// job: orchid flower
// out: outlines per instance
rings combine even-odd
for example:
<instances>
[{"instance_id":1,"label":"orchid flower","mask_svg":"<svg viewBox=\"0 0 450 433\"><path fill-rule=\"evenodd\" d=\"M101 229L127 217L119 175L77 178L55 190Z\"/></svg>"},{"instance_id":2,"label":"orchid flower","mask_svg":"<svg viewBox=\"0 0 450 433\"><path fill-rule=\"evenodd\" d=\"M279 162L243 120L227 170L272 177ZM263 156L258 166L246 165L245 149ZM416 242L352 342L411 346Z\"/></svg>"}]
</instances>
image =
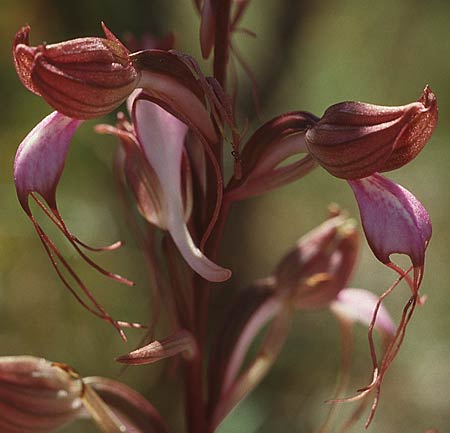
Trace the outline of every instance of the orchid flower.
<instances>
[{"instance_id":1,"label":"orchid flower","mask_svg":"<svg viewBox=\"0 0 450 433\"><path fill-rule=\"evenodd\" d=\"M200 46L205 59L214 49L213 77L206 77L192 57L174 50L148 49L131 53L104 24L104 37L87 37L59 43L30 46L28 25L19 30L14 39L13 54L18 76L27 89L43 98L56 110L45 118L21 142L14 163L14 178L19 202L35 229L54 268L64 284L85 308L114 326L125 339L122 327L139 327L143 325L114 320L101 306L36 219L30 199L50 220L87 264L108 278L129 285L134 283L97 265L85 251L114 251L121 243L99 248L90 247L70 232L58 210L56 192L74 133L85 119L94 119L116 110L126 100L131 120L120 112L118 126L99 125L96 132L113 134L120 139L117 167L124 196L133 201L132 210L136 231L143 234L145 251L159 294L169 289L165 300L170 314L171 335L148 342L154 338L152 325L145 345L115 360L127 364L145 364L180 355L186 371L186 409L189 432L214 431L230 410L260 382L275 362L286 340L294 313L327 309L337 315L343 336L343 377L349 369L351 329L356 321L367 326L372 364L372 382L355 397L339 399L345 381L339 384L334 402L361 399L359 411L372 391L376 391L368 423L372 418L378 402L383 377L396 356L417 303L424 270L425 252L432 233L429 215L417 198L405 189L379 174L402 167L416 157L430 138L437 123L437 99L427 86L418 101L394 108L356 102L339 103L327 109L321 118L307 112L291 112L276 117L256 129L241 152L241 132L236 125L234 97L227 94L226 77L230 51L246 67L230 40L250 1L194 0L200 16ZM362 224L369 245L378 259L400 276L379 298L366 290L348 287L358 254L359 240L354 221L336 209L328 220L301 238L279 262L271 274L241 292L226 318L210 356L206 357L210 282L221 282L230 278L231 271L215 263L231 203L261 194L301 178L320 165L333 176L348 181L358 203ZM39 359L0 359L0 382L8 384L0 390L0 403L7 413L0 415L0 424L7 432L15 433L14 416L17 410L44 408L52 419L33 412L29 426L19 426L28 433L47 432L79 416L90 415L103 432L167 433L167 428L153 407L135 392L112 380L97 378L83 379L68 367ZM403 279L413 291L396 328L382 302ZM235 169L225 187L224 153L228 142ZM265 326L266 332L255 356L244 366L249 347ZM408 255L413 266L405 271L390 260L393 253ZM374 330L382 332L384 345L380 361L372 334ZM163 255L154 249L156 227L163 231ZM208 398L203 385L206 358L209 362Z\"/></svg>"},{"instance_id":2,"label":"orchid flower","mask_svg":"<svg viewBox=\"0 0 450 433\"><path fill-rule=\"evenodd\" d=\"M214 281L224 281L230 277L230 271L220 267L213 263L196 247L187 227L182 200L182 184L181 166L184 149L184 140L189 127L154 103L138 97L133 104L133 118L137 137L146 159L155 172L161 189L160 194L161 210L160 225L169 231L174 241L184 258L194 270L207 280Z\"/></svg>"},{"instance_id":3,"label":"orchid flower","mask_svg":"<svg viewBox=\"0 0 450 433\"><path fill-rule=\"evenodd\" d=\"M106 38L92 37L81 38L53 44L30 46L29 40L30 26L25 26L17 32L13 45L13 55L17 73L25 87L32 92L42 97L56 110L73 119L94 119L111 112L127 99L135 89L142 88L161 105L183 117L200 131L209 141L214 142L218 139L204 101L206 88L205 77L200 83L189 66L198 68L193 59L175 52L156 49L152 49L131 53L103 23L102 25Z\"/></svg>"},{"instance_id":4,"label":"orchid flower","mask_svg":"<svg viewBox=\"0 0 450 433\"><path fill-rule=\"evenodd\" d=\"M18 148L14 164L14 177L18 198L22 207L32 222L56 272L64 284L82 305L94 314L113 324L125 339L121 327L126 324L112 319L99 303L95 299L93 295L63 256L56 245L50 238L35 218L29 204L30 196L67 239L82 259L95 270L112 279L127 285L133 285L131 281L105 270L93 261L83 250L98 251L112 250L121 246L120 242L105 247L95 248L88 246L70 232L59 212L56 200L56 189L62 173L72 137L82 121L70 118L58 112L53 112L42 121L27 135ZM64 267L75 283L75 288L59 267ZM87 301L78 293L76 287L87 297Z\"/></svg>"},{"instance_id":5,"label":"orchid flower","mask_svg":"<svg viewBox=\"0 0 450 433\"><path fill-rule=\"evenodd\" d=\"M292 314L296 311L308 311L329 308L345 325L357 322L377 328L388 341L395 332L395 327L389 314L376 296L366 290L346 288L356 262L359 240L354 221L342 214L337 214L301 238L293 249L284 256L277 266L272 276L259 280L252 286L241 293L227 316L234 318L232 325L227 319L224 324L219 344L214 351L211 361L211 374L210 405L214 426L218 425L235 405L241 400L259 383L276 360L289 332ZM245 370L241 371L248 350L255 337L269 323L268 330L257 354ZM344 332L344 351L349 350L349 338L347 325L342 327ZM378 316L373 320L375 310L378 310ZM342 368L348 370L348 364Z\"/></svg>"},{"instance_id":6,"label":"orchid flower","mask_svg":"<svg viewBox=\"0 0 450 433\"><path fill-rule=\"evenodd\" d=\"M425 251L431 236L431 224L427 212L419 201L408 191L383 177L378 173L398 169L416 157L431 137L437 122L437 104L435 96L427 85L418 101L400 107L388 107L356 102L345 102L330 106L321 119L307 112L286 113L267 122L258 129L247 142L241 155L244 177L231 180L226 196L231 200L240 200L263 193L300 178L319 164L331 174L348 181L357 199L365 232L368 242L376 257L383 263L394 268L389 257L392 253L403 253L410 257L414 270L414 291L418 290L423 274ZM305 154L299 161L285 163L289 157Z\"/></svg>"},{"instance_id":7,"label":"orchid flower","mask_svg":"<svg viewBox=\"0 0 450 433\"><path fill-rule=\"evenodd\" d=\"M2 433L50 433L69 423L81 418L91 418L103 433L151 433L167 433L168 429L159 414L151 404L135 391L117 381L99 377L91 377L83 378L67 365L29 356L0 357L0 426Z\"/></svg>"},{"instance_id":8,"label":"orchid flower","mask_svg":"<svg viewBox=\"0 0 450 433\"><path fill-rule=\"evenodd\" d=\"M25 26L16 34L13 46L13 52L16 69L21 80L27 89L38 95L42 96L52 107L68 116L79 119L86 119L100 116L108 113L121 104L136 86L139 78L139 73L134 67L129 58L129 53L125 46L103 25L103 29L107 38L87 37L55 44L50 44L33 47L29 45L30 26Z\"/></svg>"},{"instance_id":9,"label":"orchid flower","mask_svg":"<svg viewBox=\"0 0 450 433\"><path fill-rule=\"evenodd\" d=\"M407 281L413 294L412 309L419 300L418 293L424 272L425 254L432 232L430 219L426 210L417 198L407 190L378 173L402 167L416 157L430 138L436 126L438 114L436 97L427 85L418 101L398 107L389 107L357 102L347 102L339 103L328 108L320 119L307 112L295 112L276 117L259 128L248 141L242 153L242 162L246 175L240 180L233 179L227 196L234 201L265 192L303 176L319 164L335 177L347 180L355 195L359 207L363 227L370 247L377 258ZM413 273L412 280L408 274L411 269L404 271L392 262L390 256L395 253L405 254L411 259ZM295 154L307 154L302 159L282 165L286 159ZM398 328L404 330L406 316Z\"/></svg>"},{"instance_id":10,"label":"orchid flower","mask_svg":"<svg viewBox=\"0 0 450 433\"><path fill-rule=\"evenodd\" d=\"M371 422L378 400L382 381L385 373L397 354L403 340L408 323L416 306L421 300L418 294L424 271L425 252L432 234L431 223L428 213L418 199L409 191L380 175L379 172L389 171L403 166L416 157L430 138L437 123L438 115L436 97L427 85L417 102L397 107L386 107L356 102L345 102L329 107L319 121L306 131L304 141L311 156L323 167L333 175L347 180L353 191L359 206L362 223L369 245L377 258L401 276L380 298L380 302L405 278L413 293L404 308L401 320L380 365L374 355L372 335L373 324L378 314L378 306L375 311L369 334L373 364L373 382L362 391L361 396L376 388L375 400L367 424ZM410 258L414 274L412 280L408 274L410 269L405 271L390 261L392 253L404 253Z\"/></svg>"},{"instance_id":11,"label":"orchid flower","mask_svg":"<svg viewBox=\"0 0 450 433\"><path fill-rule=\"evenodd\" d=\"M427 86L417 102L397 107L387 107L355 102L346 102L335 105L326 110L322 118L305 133L305 142L308 150L315 160L334 176L348 180L358 202L364 229L370 246L378 259L384 264L391 265L390 257L391 253L403 253L410 257L414 271L414 291L418 290L423 274L425 251L431 236L431 225L429 217L424 207L410 192L378 174L378 172L390 171L406 164L416 157L430 138L437 122L437 104L435 95Z\"/></svg>"},{"instance_id":12,"label":"orchid flower","mask_svg":"<svg viewBox=\"0 0 450 433\"><path fill-rule=\"evenodd\" d=\"M48 433L76 419L82 411L82 383L62 369L43 359L26 356L14 357L0 357L0 430L4 433Z\"/></svg>"},{"instance_id":13,"label":"orchid flower","mask_svg":"<svg viewBox=\"0 0 450 433\"><path fill-rule=\"evenodd\" d=\"M154 172L159 188L156 200L161 214L157 225L169 231L183 256L195 271L210 281L224 281L230 277L230 272L214 264L196 247L185 223L190 215L189 209L183 208L183 191L181 167L184 150L184 140L189 127L195 129L204 142L214 142L217 137L212 123L200 97L201 88L186 64L174 54L160 50L147 50L130 56L128 51L112 33L103 25L107 38L83 38L58 44L35 47L29 47L29 27L25 27L17 33L14 44L14 56L19 76L28 89L46 98L49 103L65 114L56 114L39 125L40 134L31 133L20 148L16 158L16 168L15 175L19 198L23 207L28 193L40 192L53 210L54 195L57 182L62 171L70 139L80 122L70 117L79 119L97 117L115 108L136 88L143 88L145 97L133 98L133 117L138 147ZM26 166L41 158L50 158L50 170L43 161L38 161L39 166L45 165L45 170L31 174ZM33 149L33 156L21 151L24 147ZM45 157L39 148L42 147L41 140L45 140ZM54 129L57 122L62 132L58 135ZM166 109L161 108L151 101L156 101ZM50 83L47 79L47 75L54 77ZM60 92L66 97L61 99ZM86 105L80 106L79 100ZM35 144L30 145L31 138Z\"/></svg>"},{"instance_id":14,"label":"orchid flower","mask_svg":"<svg viewBox=\"0 0 450 433\"><path fill-rule=\"evenodd\" d=\"M98 132L115 134L120 138L125 150L125 158L122 169L126 179L134 194L139 211L147 221L169 232L183 257L193 270L207 280L218 282L226 280L232 275L230 271L217 265L207 258L195 244L187 226L192 207L192 189L189 162L186 155L185 142L189 127L173 115L148 99L144 91L132 98L129 104L133 119L133 132L125 132L123 128L99 127Z\"/></svg>"}]
</instances>

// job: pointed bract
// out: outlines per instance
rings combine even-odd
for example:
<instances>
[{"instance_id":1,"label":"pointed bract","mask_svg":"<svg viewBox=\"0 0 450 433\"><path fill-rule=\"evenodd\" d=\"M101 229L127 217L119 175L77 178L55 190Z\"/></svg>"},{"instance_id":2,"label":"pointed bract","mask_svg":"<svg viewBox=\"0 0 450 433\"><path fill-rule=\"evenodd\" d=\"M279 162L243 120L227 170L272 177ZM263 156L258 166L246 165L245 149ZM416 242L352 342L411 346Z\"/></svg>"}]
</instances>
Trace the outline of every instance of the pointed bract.
<instances>
[{"instance_id":1,"label":"pointed bract","mask_svg":"<svg viewBox=\"0 0 450 433\"><path fill-rule=\"evenodd\" d=\"M197 349L195 339L189 331L181 330L165 338L158 340L156 340L140 348L133 351L126 355L120 356L115 360L121 363L133 365L143 365L153 363L166 358L172 357L181 353L186 359L190 359L197 354Z\"/></svg>"},{"instance_id":2,"label":"pointed bract","mask_svg":"<svg viewBox=\"0 0 450 433\"><path fill-rule=\"evenodd\" d=\"M226 320L223 332L218 346L225 344L224 348L218 347L214 357L211 361L211 390L210 402L212 414L212 426L214 430L220 424L227 414L259 384L267 374L277 359L288 335L290 328L293 311L286 302L274 293L271 278L259 282L236 301L243 301L243 306L236 302L234 306L238 311L233 311L227 317L237 318L237 323ZM243 370L243 364L250 346L268 322L267 328L263 340L259 343L257 353L249 357L248 363ZM254 301L251 295L256 295Z\"/></svg>"}]
</instances>

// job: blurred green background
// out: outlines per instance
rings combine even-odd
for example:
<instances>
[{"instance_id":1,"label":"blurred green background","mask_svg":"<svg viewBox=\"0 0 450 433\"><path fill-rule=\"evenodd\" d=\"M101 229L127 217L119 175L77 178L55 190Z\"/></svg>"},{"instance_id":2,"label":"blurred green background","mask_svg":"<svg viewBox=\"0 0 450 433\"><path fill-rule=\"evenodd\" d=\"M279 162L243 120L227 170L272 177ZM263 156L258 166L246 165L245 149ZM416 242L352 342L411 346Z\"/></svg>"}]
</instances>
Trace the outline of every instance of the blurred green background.
<instances>
[{"instance_id":1,"label":"blurred green background","mask_svg":"<svg viewBox=\"0 0 450 433\"><path fill-rule=\"evenodd\" d=\"M382 0L326 0L314 2L299 0L253 0L242 25L257 33L256 38L238 34L234 40L253 71L260 87L262 121L289 110L307 110L320 115L328 105L345 100L357 100L388 105L400 105L416 100L427 83L437 95L441 120L431 141L415 161L388 176L412 191L424 204L432 217L434 234L428 252L422 292L430 295L426 305L415 314L400 354L385 379L379 409L369 431L387 433L421 433L432 427L446 433L450 425L450 296L450 238L449 234L450 164L450 1ZM139 333L129 332L130 342L124 345L112 328L86 313L71 297L56 276L30 223L18 205L13 184L12 163L18 143L41 118L52 110L41 100L25 90L15 76L10 55L12 36L25 23L32 25L31 43L54 42L80 36L99 35L101 19L121 38L128 30L137 36L147 31L161 36L173 30L178 38L177 48L198 57L198 19L189 0L79 0L71 3L60 0L2 1L0 9L1 104L0 237L0 342L1 355L28 354L68 363L84 375L118 377L120 370L113 358L132 349L139 339ZM122 218L111 169L116 143L112 138L96 135L92 129L96 122L87 122L76 135L58 192L59 207L70 229L82 239L97 245L121 239L127 243L120 251L98 255L99 263L138 282L132 289L111 283L88 271L85 279L112 316L126 320L147 321L151 306L145 263ZM328 311L296 315L293 330L278 363L264 382L222 425L220 433L313 432L327 412L323 401L332 396L340 353L339 329ZM224 260L234 271L233 287L242 287L270 272L284 252L303 234L324 219L328 203L337 202L355 216L359 214L349 186L319 169L303 180L235 207L226 235ZM169 365L162 364L129 369L120 378L146 395L164 415L168 416L176 432L181 430L181 391ZM351 284L380 293L395 280L395 275L378 263L363 241L359 266ZM370 367L366 331L361 327L357 329L350 394L369 381ZM257 123L251 108L251 84L240 69L239 89L253 129ZM409 291L401 285L385 304L397 320ZM64 433L96 431L86 421L63 428ZM72 265L84 275L87 267L67 249ZM362 421L352 431L363 431ZM339 407L343 414L349 410L348 405ZM114 122L112 114L106 121Z\"/></svg>"}]
</instances>

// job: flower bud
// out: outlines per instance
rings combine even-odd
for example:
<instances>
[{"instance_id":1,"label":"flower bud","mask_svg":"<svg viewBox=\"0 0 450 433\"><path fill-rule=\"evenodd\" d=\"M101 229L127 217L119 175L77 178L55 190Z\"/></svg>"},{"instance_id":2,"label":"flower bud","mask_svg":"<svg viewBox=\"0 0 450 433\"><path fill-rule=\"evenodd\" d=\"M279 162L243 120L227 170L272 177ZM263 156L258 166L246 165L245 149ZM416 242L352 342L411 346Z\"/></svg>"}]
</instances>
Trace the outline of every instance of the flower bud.
<instances>
[{"instance_id":1,"label":"flower bud","mask_svg":"<svg viewBox=\"0 0 450 433\"><path fill-rule=\"evenodd\" d=\"M431 136L437 122L438 112L436 98L432 91L426 86L420 99L416 102L396 107L388 107L356 102L345 102L334 105L328 108L319 122L306 132L306 144L312 156L328 171L334 176L345 179L360 179L371 175L375 173L393 170L406 164L416 157Z\"/></svg>"},{"instance_id":2,"label":"flower bud","mask_svg":"<svg viewBox=\"0 0 450 433\"><path fill-rule=\"evenodd\" d=\"M347 284L355 264L359 243L359 237L353 221L341 215L337 215L322 224L299 240L297 244L279 263L274 273L277 290L281 293L288 293L297 309L317 309L327 307L330 303Z\"/></svg>"},{"instance_id":3,"label":"flower bud","mask_svg":"<svg viewBox=\"0 0 450 433\"><path fill-rule=\"evenodd\" d=\"M129 58L129 53L125 46L103 25L106 38L92 37L81 38L58 43L33 47L29 45L29 38L30 26L24 26L15 36L13 47L13 55L17 72L23 84L32 92L43 97L53 108L69 117L80 119L86 119L98 117L108 113L117 107L127 98L137 85L139 75Z\"/></svg>"},{"instance_id":4,"label":"flower bud","mask_svg":"<svg viewBox=\"0 0 450 433\"><path fill-rule=\"evenodd\" d=\"M80 414L82 405L80 399L83 388L81 380L57 365L43 359L29 356L0 357L0 432L5 433L45 433L50 432L75 419Z\"/></svg>"}]
</instances>

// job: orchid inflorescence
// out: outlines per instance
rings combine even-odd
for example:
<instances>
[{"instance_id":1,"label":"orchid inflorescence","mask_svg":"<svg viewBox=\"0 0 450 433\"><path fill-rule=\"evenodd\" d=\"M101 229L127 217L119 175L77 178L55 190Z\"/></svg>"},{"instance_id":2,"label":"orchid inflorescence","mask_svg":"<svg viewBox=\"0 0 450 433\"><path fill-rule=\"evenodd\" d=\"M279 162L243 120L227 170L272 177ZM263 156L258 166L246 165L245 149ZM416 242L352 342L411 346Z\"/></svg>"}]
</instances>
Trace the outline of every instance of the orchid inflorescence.
<instances>
[{"instance_id":1,"label":"orchid inflorescence","mask_svg":"<svg viewBox=\"0 0 450 433\"><path fill-rule=\"evenodd\" d=\"M431 235L431 223L425 208L411 192L380 174L402 167L415 158L429 140L437 123L437 99L427 85L418 101L393 108L358 102L342 102L329 107L320 118L304 110L282 114L258 126L248 139L236 120L234 93L227 90L227 71L232 36L249 2L203 0L194 2L201 16L200 39L204 59L214 54L213 76L205 75L194 58L156 42L133 53L102 23L105 37L86 37L59 43L30 46L28 25L18 31L12 47L17 74L27 89L45 99L53 109L21 142L14 163L14 178L19 202L32 223L57 274L76 299L93 314L112 324L125 340L125 328L147 328L142 324L115 319L106 311L35 217L29 202L33 200L87 264L105 276L130 286L133 282L98 265L88 253L120 248L121 242L95 249L80 240L69 230L57 206L56 192L73 135L84 120L100 118L126 102L129 116L119 111L116 125L98 124L96 132L116 136L119 142L115 166L120 195L147 260L155 289L169 316L172 330L166 337L152 340L116 360L127 365L147 364L180 355L185 370L186 423L189 433L213 432L236 405L262 380L275 362L287 338L294 315L306 310L330 309L340 322L346 354L353 322L367 326L373 366L371 382L353 397L341 398L342 386L331 402L359 401L359 406L343 426L348 429L363 406L372 401L367 426L374 415L384 375L397 354L415 307L423 302L419 293L424 271L425 254ZM360 245L355 221L334 205L327 220L302 237L273 270L242 291L228 307L227 319L215 335L208 336L208 306L213 284L229 280L233 272L216 262L228 214L234 204L301 179L320 166L336 178L347 181L356 198L366 239L376 258L399 275L396 281L379 297L366 290L348 287ZM145 398L114 379L82 378L68 366L29 357L0 358L0 425L2 432L49 432L69 421L90 414L103 432L170 432L164 420ZM383 305L383 300L404 280L412 291L397 326ZM406 270L390 261L393 253L406 254L412 265ZM234 170L228 175L224 169L224 158L231 155ZM373 330L382 333L382 349L375 348ZM249 361L249 348L257 341L259 345ZM254 340L265 329L264 339Z\"/></svg>"}]
</instances>

